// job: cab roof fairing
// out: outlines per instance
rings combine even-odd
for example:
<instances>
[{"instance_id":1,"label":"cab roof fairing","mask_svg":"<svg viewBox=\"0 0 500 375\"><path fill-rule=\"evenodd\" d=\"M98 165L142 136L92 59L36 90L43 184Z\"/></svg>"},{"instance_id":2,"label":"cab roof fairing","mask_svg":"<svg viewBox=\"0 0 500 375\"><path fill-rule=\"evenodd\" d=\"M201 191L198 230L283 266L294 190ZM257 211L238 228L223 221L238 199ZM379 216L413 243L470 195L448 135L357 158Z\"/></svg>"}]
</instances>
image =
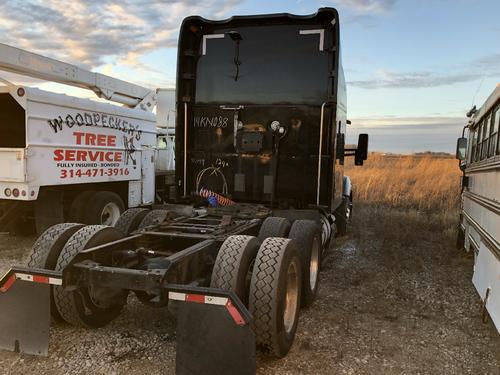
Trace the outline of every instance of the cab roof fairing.
<instances>
[{"instance_id":1,"label":"cab roof fairing","mask_svg":"<svg viewBox=\"0 0 500 375\"><path fill-rule=\"evenodd\" d=\"M258 25L272 25L288 24L292 25L303 24L312 24L316 21L335 28L335 44L340 51L340 39L339 16L338 12L335 8L329 7L321 7L316 13L308 15L296 15L288 13L282 13L251 15L233 16L224 20L211 20L198 16L190 16L185 18L181 24L178 43L177 62L177 74L176 95L177 107L181 106L181 103L190 102L193 98L188 95L184 95L182 82L183 72L182 70L183 66L182 62L185 56L186 46L184 46L186 36L190 33L199 33L199 29L193 30L192 27L202 28L206 27L215 29L223 27L225 28ZM336 73L334 88L335 86L334 98L337 98L338 76ZM335 69L338 73L341 64L340 57L337 57ZM203 35L199 34L200 43Z\"/></svg>"}]
</instances>

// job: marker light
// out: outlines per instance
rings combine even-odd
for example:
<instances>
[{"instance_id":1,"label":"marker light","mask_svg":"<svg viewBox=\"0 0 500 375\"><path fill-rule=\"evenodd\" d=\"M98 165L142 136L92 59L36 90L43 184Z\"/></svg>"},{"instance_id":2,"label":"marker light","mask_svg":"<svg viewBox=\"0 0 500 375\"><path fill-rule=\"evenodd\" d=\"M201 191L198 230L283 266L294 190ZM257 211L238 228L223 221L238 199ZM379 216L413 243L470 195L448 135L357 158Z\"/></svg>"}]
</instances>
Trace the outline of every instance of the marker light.
<instances>
[{"instance_id":1,"label":"marker light","mask_svg":"<svg viewBox=\"0 0 500 375\"><path fill-rule=\"evenodd\" d=\"M10 188L6 188L4 191L5 196L10 197L12 192Z\"/></svg>"},{"instance_id":2,"label":"marker light","mask_svg":"<svg viewBox=\"0 0 500 375\"><path fill-rule=\"evenodd\" d=\"M19 189L15 188L14 188L12 192L12 195L17 198L18 196L19 198L20 193Z\"/></svg>"}]
</instances>

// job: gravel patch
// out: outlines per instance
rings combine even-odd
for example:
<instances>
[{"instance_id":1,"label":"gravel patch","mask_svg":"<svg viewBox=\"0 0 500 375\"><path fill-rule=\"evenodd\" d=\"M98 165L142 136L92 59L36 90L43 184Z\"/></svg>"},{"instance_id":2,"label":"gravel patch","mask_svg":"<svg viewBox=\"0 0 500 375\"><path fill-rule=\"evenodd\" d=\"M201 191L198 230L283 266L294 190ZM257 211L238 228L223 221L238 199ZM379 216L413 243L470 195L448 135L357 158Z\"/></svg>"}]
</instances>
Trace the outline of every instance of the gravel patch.
<instances>
[{"instance_id":1,"label":"gravel patch","mask_svg":"<svg viewBox=\"0 0 500 375\"><path fill-rule=\"evenodd\" d=\"M480 300L471 283L473 260L465 254L454 249L452 242L442 230L426 224L427 218L411 215L405 220L405 213L393 210L375 210L369 207L357 207L355 219L349 235L337 241L322 269L319 298L311 308L302 310L296 340L289 355L283 359L271 359L258 354L257 367L260 374L500 374L500 338L491 322L481 323ZM108 326L95 330L75 328L63 323L53 323L50 332L49 356L45 358L0 351L0 367L4 374L173 374L175 370L175 318L165 309L155 309L142 305L132 294L121 316ZM10 265L24 262L34 239L0 235L0 271L6 271Z\"/></svg>"}]
</instances>

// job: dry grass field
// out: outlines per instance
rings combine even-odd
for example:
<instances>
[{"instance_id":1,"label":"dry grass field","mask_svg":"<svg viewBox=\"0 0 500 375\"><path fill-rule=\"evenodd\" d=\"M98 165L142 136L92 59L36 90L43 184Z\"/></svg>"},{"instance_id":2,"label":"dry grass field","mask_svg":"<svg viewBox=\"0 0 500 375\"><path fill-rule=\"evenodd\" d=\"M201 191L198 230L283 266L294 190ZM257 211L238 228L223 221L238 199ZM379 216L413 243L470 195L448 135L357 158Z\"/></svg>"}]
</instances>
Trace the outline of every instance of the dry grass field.
<instances>
[{"instance_id":1,"label":"dry grass field","mask_svg":"<svg viewBox=\"0 0 500 375\"><path fill-rule=\"evenodd\" d=\"M386 155L379 153L370 153L368 159L362 167L354 166L352 157L347 160L345 172L351 179L354 187L354 202L367 204L373 208L392 208L395 216L402 220L410 227L414 225L420 226L424 223L434 228L436 233L444 234L446 239L450 240L454 238L458 222L460 195L460 173L457 160L451 157L444 157L405 155Z\"/></svg>"},{"instance_id":2,"label":"dry grass field","mask_svg":"<svg viewBox=\"0 0 500 375\"><path fill-rule=\"evenodd\" d=\"M354 192L356 200L388 207L401 208L412 208L420 211L444 213L457 208L459 200L460 188L460 172L457 161L452 158L425 156L396 156L377 153L371 153L364 166L360 167L355 167L351 158L346 166L346 174L350 176L355 188Z\"/></svg>"}]
</instances>

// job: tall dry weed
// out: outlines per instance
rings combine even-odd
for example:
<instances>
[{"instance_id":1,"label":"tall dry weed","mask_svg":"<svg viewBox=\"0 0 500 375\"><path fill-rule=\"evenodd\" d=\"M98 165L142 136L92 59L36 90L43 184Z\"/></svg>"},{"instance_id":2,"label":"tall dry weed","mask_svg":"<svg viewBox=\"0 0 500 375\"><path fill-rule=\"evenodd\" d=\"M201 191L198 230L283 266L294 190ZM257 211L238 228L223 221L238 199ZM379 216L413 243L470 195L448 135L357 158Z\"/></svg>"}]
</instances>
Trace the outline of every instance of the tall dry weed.
<instances>
[{"instance_id":1,"label":"tall dry weed","mask_svg":"<svg viewBox=\"0 0 500 375\"><path fill-rule=\"evenodd\" d=\"M354 200L360 201L376 205L401 208L409 208L427 212L439 213L446 217L453 216L458 207L460 199L460 172L456 160L452 158L425 156L388 156L378 153L371 153L363 167L354 166L351 157L346 163L345 173L351 178L354 188Z\"/></svg>"}]
</instances>

